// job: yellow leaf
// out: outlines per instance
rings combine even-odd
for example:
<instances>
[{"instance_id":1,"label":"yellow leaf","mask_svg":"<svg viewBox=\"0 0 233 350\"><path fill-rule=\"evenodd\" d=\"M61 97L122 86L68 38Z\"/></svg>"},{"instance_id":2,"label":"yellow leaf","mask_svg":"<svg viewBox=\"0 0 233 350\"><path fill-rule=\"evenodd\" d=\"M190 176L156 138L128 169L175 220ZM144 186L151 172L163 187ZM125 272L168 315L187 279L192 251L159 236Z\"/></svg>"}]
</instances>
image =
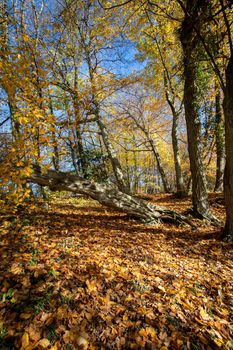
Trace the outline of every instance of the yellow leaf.
<instances>
[{"instance_id":1,"label":"yellow leaf","mask_svg":"<svg viewBox=\"0 0 233 350\"><path fill-rule=\"evenodd\" d=\"M77 340L77 345L78 345L84 349L84 350L88 348L88 343L87 339L83 338L85 337L80 336Z\"/></svg>"},{"instance_id":2,"label":"yellow leaf","mask_svg":"<svg viewBox=\"0 0 233 350\"><path fill-rule=\"evenodd\" d=\"M183 341L179 339L177 339L177 343L178 347L181 347L183 345Z\"/></svg>"},{"instance_id":3,"label":"yellow leaf","mask_svg":"<svg viewBox=\"0 0 233 350\"><path fill-rule=\"evenodd\" d=\"M147 333L146 329L142 328L139 332L139 334L142 338L143 337L147 338Z\"/></svg>"},{"instance_id":4,"label":"yellow leaf","mask_svg":"<svg viewBox=\"0 0 233 350\"><path fill-rule=\"evenodd\" d=\"M50 346L50 341L48 339L44 338L40 340L38 344L39 345L43 348L45 349L46 348Z\"/></svg>"},{"instance_id":5,"label":"yellow leaf","mask_svg":"<svg viewBox=\"0 0 233 350\"><path fill-rule=\"evenodd\" d=\"M73 341L74 337L73 333L71 331L67 330L66 330L63 336L63 342L64 340L65 344L68 344Z\"/></svg>"},{"instance_id":6,"label":"yellow leaf","mask_svg":"<svg viewBox=\"0 0 233 350\"><path fill-rule=\"evenodd\" d=\"M56 344L49 349L51 350L58 350L58 348Z\"/></svg>"},{"instance_id":7,"label":"yellow leaf","mask_svg":"<svg viewBox=\"0 0 233 350\"><path fill-rule=\"evenodd\" d=\"M25 332L22 337L21 342L22 340L22 349L26 349L26 348L29 344L29 334L26 332Z\"/></svg>"},{"instance_id":8,"label":"yellow leaf","mask_svg":"<svg viewBox=\"0 0 233 350\"><path fill-rule=\"evenodd\" d=\"M225 309L222 309L221 312L222 315L227 316L229 315L229 311Z\"/></svg>"},{"instance_id":9,"label":"yellow leaf","mask_svg":"<svg viewBox=\"0 0 233 350\"><path fill-rule=\"evenodd\" d=\"M214 340L215 344L219 346L220 347L224 345L224 341L223 340L219 338L215 338Z\"/></svg>"},{"instance_id":10,"label":"yellow leaf","mask_svg":"<svg viewBox=\"0 0 233 350\"><path fill-rule=\"evenodd\" d=\"M20 314L20 319L26 320L30 318L31 316L31 314L29 313L24 313Z\"/></svg>"},{"instance_id":11,"label":"yellow leaf","mask_svg":"<svg viewBox=\"0 0 233 350\"><path fill-rule=\"evenodd\" d=\"M22 36L24 41L29 41L29 36L25 34Z\"/></svg>"},{"instance_id":12,"label":"yellow leaf","mask_svg":"<svg viewBox=\"0 0 233 350\"><path fill-rule=\"evenodd\" d=\"M86 282L87 286L89 292L93 292L97 291L96 281L94 280L90 280L92 281L87 280Z\"/></svg>"},{"instance_id":13,"label":"yellow leaf","mask_svg":"<svg viewBox=\"0 0 233 350\"><path fill-rule=\"evenodd\" d=\"M200 310L200 315L203 320L207 321L211 318L210 317L205 310L201 307Z\"/></svg>"}]
</instances>

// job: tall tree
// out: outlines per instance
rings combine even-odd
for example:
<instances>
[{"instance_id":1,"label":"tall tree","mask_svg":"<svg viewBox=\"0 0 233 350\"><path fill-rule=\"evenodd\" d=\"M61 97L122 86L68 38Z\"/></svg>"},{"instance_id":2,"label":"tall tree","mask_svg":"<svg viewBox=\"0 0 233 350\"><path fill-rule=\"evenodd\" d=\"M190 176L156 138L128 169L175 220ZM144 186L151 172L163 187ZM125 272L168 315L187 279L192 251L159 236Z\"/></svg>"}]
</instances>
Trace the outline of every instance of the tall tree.
<instances>
[{"instance_id":1,"label":"tall tree","mask_svg":"<svg viewBox=\"0 0 233 350\"><path fill-rule=\"evenodd\" d=\"M192 198L194 214L202 218L213 219L213 216L210 211L209 207L204 168L202 157L201 126L200 115L200 95L198 83L199 66L201 46L197 31L200 32L203 19L203 16L206 16L209 1L187 0L185 4L180 1L178 1L184 11L184 18L180 30L180 36L183 52L184 78L185 82L184 87L184 102L188 141L188 147L190 162L190 166L192 178Z\"/></svg>"}]
</instances>

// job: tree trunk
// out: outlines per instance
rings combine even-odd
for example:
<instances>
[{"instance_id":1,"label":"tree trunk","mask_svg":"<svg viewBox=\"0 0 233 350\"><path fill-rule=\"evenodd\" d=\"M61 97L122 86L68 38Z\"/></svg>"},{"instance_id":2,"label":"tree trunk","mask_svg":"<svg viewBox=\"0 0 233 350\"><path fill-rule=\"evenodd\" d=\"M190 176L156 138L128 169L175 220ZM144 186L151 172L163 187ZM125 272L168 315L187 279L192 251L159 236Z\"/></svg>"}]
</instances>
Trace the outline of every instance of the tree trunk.
<instances>
[{"instance_id":1,"label":"tree trunk","mask_svg":"<svg viewBox=\"0 0 233 350\"><path fill-rule=\"evenodd\" d=\"M198 31L200 28L200 15L202 12L200 7L205 7L209 1L204 0L198 3L193 0L187 1L185 16L181 28L180 38L183 50L184 74L185 83L184 86L184 102L188 141L188 147L192 180L192 195L193 211L194 215L200 218L212 219L213 217L209 209L208 199L206 185L202 155L201 122L200 123L199 113L200 107L198 85L198 53L199 49L198 44L199 40L193 27L194 25Z\"/></svg>"},{"instance_id":2,"label":"tree trunk","mask_svg":"<svg viewBox=\"0 0 233 350\"><path fill-rule=\"evenodd\" d=\"M226 82L224 94L223 106L225 121L225 136L226 158L226 162L224 176L224 191L226 211L226 221L223 236L224 240L233 241L233 78L233 55L232 53L226 70Z\"/></svg>"},{"instance_id":3,"label":"tree trunk","mask_svg":"<svg viewBox=\"0 0 233 350\"><path fill-rule=\"evenodd\" d=\"M224 137L223 124L223 120L221 110L221 103L220 90L217 86L216 88L215 105L215 126L216 148L216 154L217 158L216 165L216 179L214 191L218 192L223 191L223 179L224 175L225 159Z\"/></svg>"},{"instance_id":4,"label":"tree trunk","mask_svg":"<svg viewBox=\"0 0 233 350\"><path fill-rule=\"evenodd\" d=\"M187 220L184 216L162 207L153 205L142 200L120 191L118 189L111 186L99 184L92 181L86 180L78 176L60 172L59 173L51 170L46 174L42 174L39 168L35 166L35 172L26 180L40 185L41 186L47 186L54 191L70 191L72 192L86 195L109 207L117 209L133 216L143 222L152 223L160 222L160 220L170 220L177 223L187 223L192 226L195 226Z\"/></svg>"},{"instance_id":5,"label":"tree trunk","mask_svg":"<svg viewBox=\"0 0 233 350\"><path fill-rule=\"evenodd\" d=\"M165 193L166 192L170 192L170 186L169 186L165 172L162 166L161 159L158 151L153 139L152 140L146 132L145 134L147 135L148 139L149 142L153 153L157 163L158 170L160 174L162 181Z\"/></svg>"},{"instance_id":6,"label":"tree trunk","mask_svg":"<svg viewBox=\"0 0 233 350\"><path fill-rule=\"evenodd\" d=\"M79 108L78 97L76 93L72 95L73 102L73 106L75 119L75 131L77 142L77 149L78 153L77 158L79 158L82 172L82 175L86 178L88 174L88 164L85 153L83 145L83 141L80 129L80 113Z\"/></svg>"},{"instance_id":7,"label":"tree trunk","mask_svg":"<svg viewBox=\"0 0 233 350\"><path fill-rule=\"evenodd\" d=\"M192 199L194 214L199 217L208 218L209 216L209 208L204 169L202 158L202 149L201 128L201 124L199 118L197 107L197 100L195 82L196 78L195 73L196 68L195 65L189 63L185 68L185 78L184 97L185 113L187 129L188 143L188 147L190 163L190 167L192 179Z\"/></svg>"},{"instance_id":8,"label":"tree trunk","mask_svg":"<svg viewBox=\"0 0 233 350\"><path fill-rule=\"evenodd\" d=\"M170 107L172 114L173 119L172 120L172 139L173 153L175 169L176 179L176 192L177 196L181 197L185 195L186 195L183 176L182 174L180 157L178 141L178 136L177 132L178 128L179 114L176 109L173 102L170 98L169 96L169 92L167 87L166 78L164 83L166 90L166 99Z\"/></svg>"},{"instance_id":9,"label":"tree trunk","mask_svg":"<svg viewBox=\"0 0 233 350\"><path fill-rule=\"evenodd\" d=\"M186 195L183 177L181 168L181 164L179 148L178 141L178 137L177 133L179 116L177 112L174 110L173 114L172 127L172 140L173 152L175 169L176 179L176 192L177 196L182 197Z\"/></svg>"},{"instance_id":10,"label":"tree trunk","mask_svg":"<svg viewBox=\"0 0 233 350\"><path fill-rule=\"evenodd\" d=\"M169 191L170 193L170 187L167 178L166 174L162 165L160 155L153 139L151 138L150 133L131 113L127 112L128 116L134 121L137 126L144 134L147 140L150 145L151 149L155 159L159 174L160 174L162 180L164 191L168 193Z\"/></svg>"},{"instance_id":11,"label":"tree trunk","mask_svg":"<svg viewBox=\"0 0 233 350\"><path fill-rule=\"evenodd\" d=\"M95 114L97 123L102 137L103 143L105 147L110 161L112 166L113 172L115 176L117 186L118 186L119 190L127 193L129 192L129 188L126 183L121 165L116 155L114 154L116 153L112 146L112 145L109 140L109 137L108 132L104 123L102 122L99 110L98 102L94 101L95 108L94 113Z\"/></svg>"},{"instance_id":12,"label":"tree trunk","mask_svg":"<svg viewBox=\"0 0 233 350\"><path fill-rule=\"evenodd\" d=\"M59 155L58 142L54 128L52 128L52 135L51 140L52 138L53 151L52 162L55 170L58 171L59 171L60 165ZM50 96L49 100L49 104L50 110L51 115L54 117L54 113L52 101ZM55 118L54 119L55 121Z\"/></svg>"},{"instance_id":13,"label":"tree trunk","mask_svg":"<svg viewBox=\"0 0 233 350\"><path fill-rule=\"evenodd\" d=\"M165 94L167 102L171 110L173 119L172 120L172 141L173 153L175 169L176 181L176 193L178 197L182 197L186 195L183 176L182 174L180 156L178 141L178 124L180 112L176 109L175 104L175 97L174 90L171 85L171 80L167 72L167 70L165 70L164 75L164 80ZM168 80L169 78L169 84L170 88L169 90L168 84Z\"/></svg>"}]
</instances>

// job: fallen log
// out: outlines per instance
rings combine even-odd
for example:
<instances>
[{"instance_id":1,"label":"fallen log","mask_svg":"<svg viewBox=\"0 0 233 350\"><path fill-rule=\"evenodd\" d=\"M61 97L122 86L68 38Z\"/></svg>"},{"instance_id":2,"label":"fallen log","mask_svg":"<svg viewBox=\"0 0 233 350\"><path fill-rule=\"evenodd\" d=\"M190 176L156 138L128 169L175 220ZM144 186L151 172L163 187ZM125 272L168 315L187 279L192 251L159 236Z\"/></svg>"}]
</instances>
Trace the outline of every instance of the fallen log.
<instances>
[{"instance_id":1,"label":"fallen log","mask_svg":"<svg viewBox=\"0 0 233 350\"><path fill-rule=\"evenodd\" d=\"M93 181L84 179L76 175L62 172L57 172L50 169L45 175L37 167L27 180L30 182L35 183L41 186L47 186L53 191L69 191L75 193L86 195L102 204L111 208L117 209L134 217L145 223L157 223L161 221L166 220L181 224L188 224L193 227L196 227L186 217L166 208L149 203L120 191L112 185L105 185L97 183Z\"/></svg>"}]
</instances>

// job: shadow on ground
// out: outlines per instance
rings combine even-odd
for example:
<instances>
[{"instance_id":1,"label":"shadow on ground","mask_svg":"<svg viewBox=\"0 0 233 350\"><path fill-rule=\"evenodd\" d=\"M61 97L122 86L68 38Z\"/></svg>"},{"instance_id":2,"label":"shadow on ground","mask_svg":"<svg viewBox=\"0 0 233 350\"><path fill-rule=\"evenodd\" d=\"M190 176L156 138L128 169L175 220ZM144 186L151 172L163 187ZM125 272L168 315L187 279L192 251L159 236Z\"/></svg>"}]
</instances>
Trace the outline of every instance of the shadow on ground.
<instances>
[{"instance_id":1,"label":"shadow on ground","mask_svg":"<svg viewBox=\"0 0 233 350\"><path fill-rule=\"evenodd\" d=\"M232 278L232 245L217 240L220 232L211 226L203 225L195 232L188 227L179 227L168 224L153 226L142 225L123 214L100 207L93 206L91 201L88 206L78 207L71 204L51 204L48 210L38 208L33 211L21 213L18 218L3 221L1 237L0 296L0 349L41 349L45 348L62 349L188 349L227 349L231 340L230 311L233 305L231 278ZM186 201L182 201L182 210L190 204ZM167 197L158 201L162 203L170 201ZM178 200L171 198L170 205Z\"/></svg>"}]
</instances>

